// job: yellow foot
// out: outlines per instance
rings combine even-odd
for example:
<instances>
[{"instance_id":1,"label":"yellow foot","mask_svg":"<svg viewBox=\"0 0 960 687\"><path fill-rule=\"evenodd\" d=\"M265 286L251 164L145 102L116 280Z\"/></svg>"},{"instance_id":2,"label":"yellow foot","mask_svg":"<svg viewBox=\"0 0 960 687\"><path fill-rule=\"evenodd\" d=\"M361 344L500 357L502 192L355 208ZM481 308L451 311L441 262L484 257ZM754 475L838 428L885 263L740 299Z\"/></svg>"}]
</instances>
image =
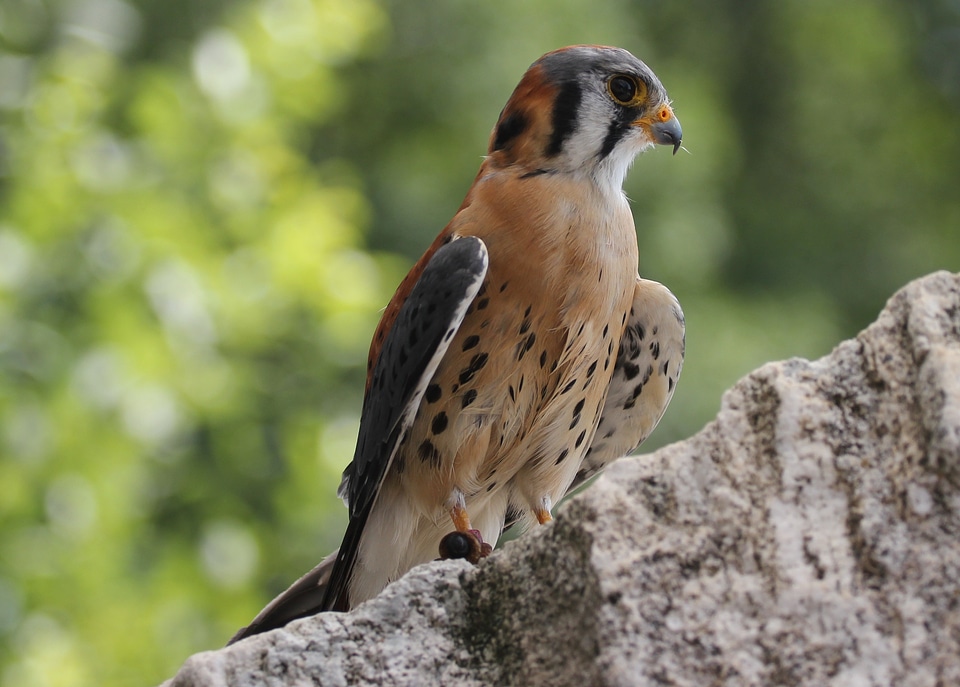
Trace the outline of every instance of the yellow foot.
<instances>
[{"instance_id":1,"label":"yellow foot","mask_svg":"<svg viewBox=\"0 0 960 687\"><path fill-rule=\"evenodd\" d=\"M453 504L450 511L455 530L444 536L439 545L439 551L441 559L465 559L475 564L482 558L488 556L494 548L484 541L479 530L472 528L465 504L464 494L458 489L453 492L452 499Z\"/></svg>"},{"instance_id":2,"label":"yellow foot","mask_svg":"<svg viewBox=\"0 0 960 687\"><path fill-rule=\"evenodd\" d=\"M472 529L469 516L463 503L459 501L451 508L450 513L455 529L459 532L467 532Z\"/></svg>"},{"instance_id":3,"label":"yellow foot","mask_svg":"<svg viewBox=\"0 0 960 687\"><path fill-rule=\"evenodd\" d=\"M541 525L551 522L553 520L551 512L552 506L552 500L548 495L541 498L539 506L533 509L533 511L538 521Z\"/></svg>"}]
</instances>

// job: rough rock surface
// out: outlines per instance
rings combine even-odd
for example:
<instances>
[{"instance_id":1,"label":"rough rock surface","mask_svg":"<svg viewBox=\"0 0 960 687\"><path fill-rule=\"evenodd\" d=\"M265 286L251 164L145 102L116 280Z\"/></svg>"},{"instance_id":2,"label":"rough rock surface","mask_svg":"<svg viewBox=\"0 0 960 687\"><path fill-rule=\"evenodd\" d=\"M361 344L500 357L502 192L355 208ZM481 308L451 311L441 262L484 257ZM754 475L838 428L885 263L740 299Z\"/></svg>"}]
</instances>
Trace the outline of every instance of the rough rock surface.
<instances>
[{"instance_id":1,"label":"rough rock surface","mask_svg":"<svg viewBox=\"0 0 960 687\"><path fill-rule=\"evenodd\" d=\"M536 529L475 567L461 562L431 563L416 570L349 615L328 614L189 659L169 685L190 685L690 685L960 686L960 276L942 272L910 284L892 298L876 323L820 361L793 360L766 365L742 380L725 395L719 417L694 437L650 455L617 461L596 484L566 505L553 525Z\"/></svg>"}]
</instances>

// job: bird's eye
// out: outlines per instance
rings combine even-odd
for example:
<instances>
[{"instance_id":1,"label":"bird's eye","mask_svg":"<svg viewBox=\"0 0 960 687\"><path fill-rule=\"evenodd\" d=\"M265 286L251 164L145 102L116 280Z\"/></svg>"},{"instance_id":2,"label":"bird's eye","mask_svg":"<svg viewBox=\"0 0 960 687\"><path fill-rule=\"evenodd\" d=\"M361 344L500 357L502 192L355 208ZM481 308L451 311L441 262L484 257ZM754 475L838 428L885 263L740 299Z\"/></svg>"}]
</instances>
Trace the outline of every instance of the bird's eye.
<instances>
[{"instance_id":1,"label":"bird's eye","mask_svg":"<svg viewBox=\"0 0 960 687\"><path fill-rule=\"evenodd\" d=\"M638 85L636 80L628 76L620 75L612 77L608 82L608 90L613 99L621 105L630 105L635 104L638 94Z\"/></svg>"}]
</instances>

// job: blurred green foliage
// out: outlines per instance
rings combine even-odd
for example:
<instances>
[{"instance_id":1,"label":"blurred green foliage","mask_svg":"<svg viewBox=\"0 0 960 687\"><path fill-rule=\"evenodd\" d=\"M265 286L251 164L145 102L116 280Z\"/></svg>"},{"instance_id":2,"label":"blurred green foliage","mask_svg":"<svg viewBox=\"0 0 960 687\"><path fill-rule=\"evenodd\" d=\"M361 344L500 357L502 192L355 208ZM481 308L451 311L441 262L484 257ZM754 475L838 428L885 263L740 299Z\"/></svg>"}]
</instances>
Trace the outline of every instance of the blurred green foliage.
<instances>
[{"instance_id":1,"label":"blurred green foliage","mask_svg":"<svg viewBox=\"0 0 960 687\"><path fill-rule=\"evenodd\" d=\"M355 441L367 344L381 309L407 267L455 211L474 175L497 113L527 65L545 51L578 41L623 45L651 64L672 94L690 154L648 153L629 176L644 275L667 282L683 302L688 322L687 364L673 405L645 451L692 434L716 412L723 389L760 363L794 355L816 358L869 322L897 287L931 270L960 268L960 6L947 0L639 2L581 0L471 3L442 0L215 0L4 0L0 5L0 684L45 686L149 684L170 675L190 652L219 646L272 596L337 544L346 518L334 490Z\"/></svg>"}]
</instances>

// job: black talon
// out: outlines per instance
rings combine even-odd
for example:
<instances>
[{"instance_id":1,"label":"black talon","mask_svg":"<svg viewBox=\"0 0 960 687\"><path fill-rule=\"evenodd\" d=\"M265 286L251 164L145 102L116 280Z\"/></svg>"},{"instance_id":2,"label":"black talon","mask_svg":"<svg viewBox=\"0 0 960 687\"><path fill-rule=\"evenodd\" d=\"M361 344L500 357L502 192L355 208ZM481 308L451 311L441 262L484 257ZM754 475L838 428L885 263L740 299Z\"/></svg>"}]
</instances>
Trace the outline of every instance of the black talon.
<instances>
[{"instance_id":1,"label":"black talon","mask_svg":"<svg viewBox=\"0 0 960 687\"><path fill-rule=\"evenodd\" d=\"M473 535L457 531L453 531L444 536L440 542L439 549L440 556L442 560L455 559L466 559L475 562L479 559L480 544Z\"/></svg>"}]
</instances>

